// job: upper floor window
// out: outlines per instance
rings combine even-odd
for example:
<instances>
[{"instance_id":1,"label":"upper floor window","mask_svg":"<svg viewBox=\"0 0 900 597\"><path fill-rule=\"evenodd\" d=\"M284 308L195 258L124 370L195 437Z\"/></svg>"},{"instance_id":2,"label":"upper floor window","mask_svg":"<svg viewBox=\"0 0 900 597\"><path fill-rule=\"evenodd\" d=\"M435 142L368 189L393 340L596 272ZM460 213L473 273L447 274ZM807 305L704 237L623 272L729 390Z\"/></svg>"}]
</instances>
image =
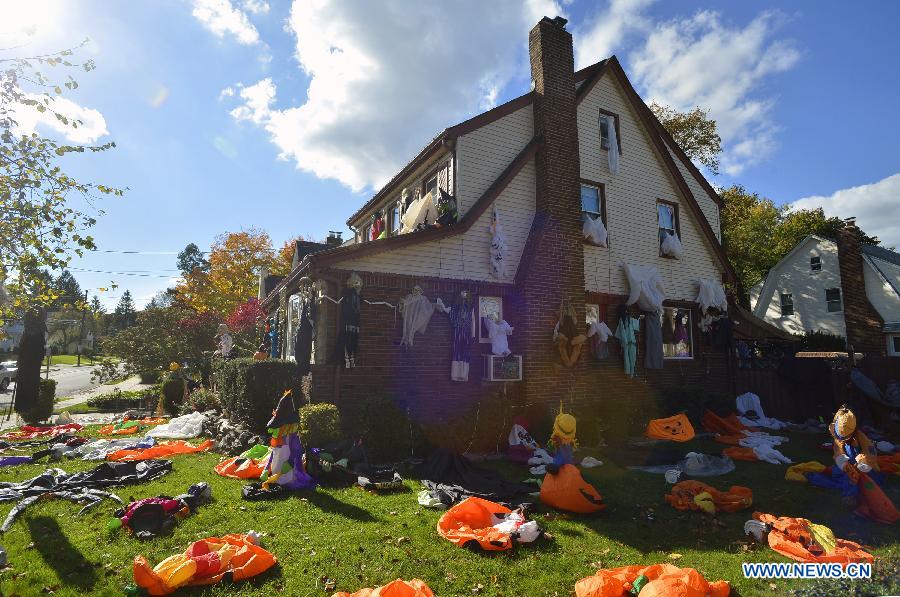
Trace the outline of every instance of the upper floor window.
<instances>
[{"instance_id":1,"label":"upper floor window","mask_svg":"<svg viewBox=\"0 0 900 597\"><path fill-rule=\"evenodd\" d=\"M661 322L664 359L693 359L692 344L692 330L691 311L688 309L664 307L659 315Z\"/></svg>"},{"instance_id":2,"label":"upper floor window","mask_svg":"<svg viewBox=\"0 0 900 597\"><path fill-rule=\"evenodd\" d=\"M362 242L368 242L371 240L371 236L372 226L370 225L366 225L363 230L362 238Z\"/></svg>"},{"instance_id":3,"label":"upper floor window","mask_svg":"<svg viewBox=\"0 0 900 597\"><path fill-rule=\"evenodd\" d=\"M423 196L432 191L434 197L436 197L438 189L442 189L449 194L452 194L450 182L450 175L451 161L447 160L426 175L422 180L422 185L421 190Z\"/></svg>"},{"instance_id":4,"label":"upper floor window","mask_svg":"<svg viewBox=\"0 0 900 597\"><path fill-rule=\"evenodd\" d=\"M781 293L780 298L781 316L790 316L794 314L794 309L793 298L792 293Z\"/></svg>"},{"instance_id":5,"label":"upper floor window","mask_svg":"<svg viewBox=\"0 0 900 597\"><path fill-rule=\"evenodd\" d=\"M581 203L583 222L582 234L586 242L595 246L608 247L608 234L606 224L605 188L603 184L582 182L581 187Z\"/></svg>"},{"instance_id":6,"label":"upper floor window","mask_svg":"<svg viewBox=\"0 0 900 597\"><path fill-rule=\"evenodd\" d=\"M662 256L680 258L683 251L680 236L680 226L678 204L660 200L657 203L659 253Z\"/></svg>"},{"instance_id":7,"label":"upper floor window","mask_svg":"<svg viewBox=\"0 0 900 597\"><path fill-rule=\"evenodd\" d=\"M838 312L842 311L842 305L841 288L829 288L825 290L825 294L828 312Z\"/></svg>"},{"instance_id":8,"label":"upper floor window","mask_svg":"<svg viewBox=\"0 0 900 597\"><path fill-rule=\"evenodd\" d=\"M400 225L400 211L398 206L394 204L388 211L387 226L388 232L388 236L392 236L399 233Z\"/></svg>"},{"instance_id":9,"label":"upper floor window","mask_svg":"<svg viewBox=\"0 0 900 597\"><path fill-rule=\"evenodd\" d=\"M818 256L811 256L810 259L810 271L815 272L821 271L821 258Z\"/></svg>"},{"instance_id":10,"label":"upper floor window","mask_svg":"<svg viewBox=\"0 0 900 597\"><path fill-rule=\"evenodd\" d=\"M600 144L602 149L608 150L612 139L614 139L619 153L622 154L622 147L619 123L619 115L606 110L600 109L599 127L600 129Z\"/></svg>"},{"instance_id":11,"label":"upper floor window","mask_svg":"<svg viewBox=\"0 0 900 597\"><path fill-rule=\"evenodd\" d=\"M894 335L888 337L888 346L889 354L893 356L900 356L900 335Z\"/></svg>"}]
</instances>

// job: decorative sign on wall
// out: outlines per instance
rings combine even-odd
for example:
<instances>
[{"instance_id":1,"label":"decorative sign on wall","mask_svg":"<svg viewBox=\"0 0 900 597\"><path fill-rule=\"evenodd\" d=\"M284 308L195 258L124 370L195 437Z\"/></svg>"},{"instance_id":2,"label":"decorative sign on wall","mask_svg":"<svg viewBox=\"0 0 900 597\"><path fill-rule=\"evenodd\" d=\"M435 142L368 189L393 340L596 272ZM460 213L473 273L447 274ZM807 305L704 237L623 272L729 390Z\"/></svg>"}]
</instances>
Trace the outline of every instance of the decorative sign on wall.
<instances>
[{"instance_id":1,"label":"decorative sign on wall","mask_svg":"<svg viewBox=\"0 0 900 597\"><path fill-rule=\"evenodd\" d=\"M490 381L522 381L522 359L521 355L511 355L507 356L491 355L484 355L485 364L485 380Z\"/></svg>"}]
</instances>

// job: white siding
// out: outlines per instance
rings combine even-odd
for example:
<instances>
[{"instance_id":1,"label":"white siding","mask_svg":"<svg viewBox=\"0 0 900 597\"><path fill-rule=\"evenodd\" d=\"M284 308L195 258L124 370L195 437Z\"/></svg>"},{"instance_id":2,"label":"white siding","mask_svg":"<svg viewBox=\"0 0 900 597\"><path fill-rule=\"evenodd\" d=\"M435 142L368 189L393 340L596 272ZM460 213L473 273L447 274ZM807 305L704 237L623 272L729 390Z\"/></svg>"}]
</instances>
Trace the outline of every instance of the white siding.
<instances>
[{"instance_id":1,"label":"white siding","mask_svg":"<svg viewBox=\"0 0 900 597\"><path fill-rule=\"evenodd\" d=\"M719 206L710 196L697 179L684 164L679 157L675 155L671 148L667 145L667 149L695 198L716 236L721 242L720 229L720 217Z\"/></svg>"},{"instance_id":2,"label":"white siding","mask_svg":"<svg viewBox=\"0 0 900 597\"><path fill-rule=\"evenodd\" d=\"M535 212L535 174L534 159L525 165L494 202L499 214L506 241L507 277L500 281L492 276L490 262L490 235L491 207L487 209L466 233L443 240L436 240L374 254L370 256L338 263L334 267L351 270L393 273L417 276L512 282L525 246Z\"/></svg>"},{"instance_id":3,"label":"white siding","mask_svg":"<svg viewBox=\"0 0 900 597\"><path fill-rule=\"evenodd\" d=\"M722 269L717 257L663 163L644 128L611 75L607 74L600 79L578 106L578 128L582 178L605 183L610 247L601 248L584 245L586 290L622 294L629 292L622 267L624 263L657 266L662 276L670 299L695 300L697 292L696 280L703 278L720 278ZM680 260L661 258L658 253L657 199L678 203L681 235L686 254ZM606 150L600 149L599 128L600 108L619 114L622 151L619 174L609 174Z\"/></svg>"},{"instance_id":4,"label":"white siding","mask_svg":"<svg viewBox=\"0 0 900 597\"><path fill-rule=\"evenodd\" d=\"M876 258L868 255L864 260L864 276L867 295L872 305L884 319L885 323L900 322L900 299L895 288L900 288L900 266ZM872 267L873 263L877 267L878 271Z\"/></svg>"},{"instance_id":5,"label":"white siding","mask_svg":"<svg viewBox=\"0 0 900 597\"><path fill-rule=\"evenodd\" d=\"M841 288L840 268L836 243L827 240L809 237L790 253L769 272L758 299L752 306L754 314L781 329L791 333L803 333L807 331L818 330L841 336L847 336L843 312L828 312L825 291L829 288ZM789 316L781 316L781 293L793 294L794 314ZM811 271L810 258L818 255L821 261L821 270L816 272Z\"/></svg>"},{"instance_id":6,"label":"white siding","mask_svg":"<svg viewBox=\"0 0 900 597\"><path fill-rule=\"evenodd\" d=\"M464 214L483 194L533 137L533 113L531 103L514 112L459 138L456 145L457 201L460 215Z\"/></svg>"}]
</instances>

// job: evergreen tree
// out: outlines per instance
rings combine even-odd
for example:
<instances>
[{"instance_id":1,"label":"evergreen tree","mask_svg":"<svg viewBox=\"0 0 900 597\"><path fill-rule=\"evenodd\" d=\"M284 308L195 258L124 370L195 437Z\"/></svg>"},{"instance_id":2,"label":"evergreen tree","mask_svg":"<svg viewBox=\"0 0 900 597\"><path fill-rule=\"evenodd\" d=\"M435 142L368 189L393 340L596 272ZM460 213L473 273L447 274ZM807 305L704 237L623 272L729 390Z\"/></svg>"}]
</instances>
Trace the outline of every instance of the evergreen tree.
<instances>
[{"instance_id":1,"label":"evergreen tree","mask_svg":"<svg viewBox=\"0 0 900 597\"><path fill-rule=\"evenodd\" d=\"M114 313L115 328L121 330L133 326L136 320L136 311L130 291L126 290L122 295L119 302L116 307Z\"/></svg>"},{"instance_id":2,"label":"evergreen tree","mask_svg":"<svg viewBox=\"0 0 900 597\"><path fill-rule=\"evenodd\" d=\"M105 314L105 309L102 304L98 296L94 295L90 303L90 310L97 316Z\"/></svg>"}]
</instances>

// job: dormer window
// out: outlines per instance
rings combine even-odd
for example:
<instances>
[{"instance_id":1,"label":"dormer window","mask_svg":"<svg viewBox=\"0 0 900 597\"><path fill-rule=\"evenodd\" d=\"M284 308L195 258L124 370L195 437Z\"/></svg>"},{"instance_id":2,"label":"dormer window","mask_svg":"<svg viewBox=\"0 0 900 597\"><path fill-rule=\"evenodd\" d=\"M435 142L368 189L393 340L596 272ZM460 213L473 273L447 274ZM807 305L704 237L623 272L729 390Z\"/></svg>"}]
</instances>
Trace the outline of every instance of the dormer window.
<instances>
[{"instance_id":1,"label":"dormer window","mask_svg":"<svg viewBox=\"0 0 900 597\"><path fill-rule=\"evenodd\" d=\"M811 272L816 272L821 271L821 258L818 256L811 256L810 259L810 268Z\"/></svg>"},{"instance_id":2,"label":"dormer window","mask_svg":"<svg viewBox=\"0 0 900 597\"><path fill-rule=\"evenodd\" d=\"M619 154L622 154L622 146L618 114L606 110L600 109L599 125L600 135L600 140L601 148L609 151L611 139L615 139Z\"/></svg>"}]
</instances>

